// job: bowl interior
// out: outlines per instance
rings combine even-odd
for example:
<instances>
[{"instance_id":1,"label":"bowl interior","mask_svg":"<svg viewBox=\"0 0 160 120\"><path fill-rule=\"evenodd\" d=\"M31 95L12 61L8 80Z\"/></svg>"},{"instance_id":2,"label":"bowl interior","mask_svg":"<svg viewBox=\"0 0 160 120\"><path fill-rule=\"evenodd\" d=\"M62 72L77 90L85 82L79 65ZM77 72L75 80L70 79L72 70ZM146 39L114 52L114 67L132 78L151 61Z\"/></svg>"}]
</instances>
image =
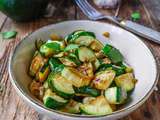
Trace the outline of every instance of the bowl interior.
<instances>
[{"instance_id":1,"label":"bowl interior","mask_svg":"<svg viewBox=\"0 0 160 120\"><path fill-rule=\"evenodd\" d=\"M16 48L11 59L11 65L10 70L11 68L12 75L11 75L17 83L24 92L30 96L33 97L30 93L28 89L29 83L33 80L29 77L27 73L31 58L33 54L35 47L34 43L36 39L48 40L51 33L55 33L62 36L63 37L77 29L83 29L94 32L96 35L98 40L99 40L105 44L105 43L109 43L111 44L120 50L124 56L125 60L130 66L134 68L135 77L139 80L138 81L134 90L131 96L132 97L132 101L125 105L124 108L130 107L136 104L148 94L156 80L156 76L157 72L156 67L156 63L154 58L151 52L141 40L132 34L124 30L114 26L104 23L95 22L87 21L67 21L69 22L65 22L57 24L44 27L31 34L24 39L19 44ZM102 33L106 31L110 33L110 38L108 39L103 36Z\"/></svg>"}]
</instances>

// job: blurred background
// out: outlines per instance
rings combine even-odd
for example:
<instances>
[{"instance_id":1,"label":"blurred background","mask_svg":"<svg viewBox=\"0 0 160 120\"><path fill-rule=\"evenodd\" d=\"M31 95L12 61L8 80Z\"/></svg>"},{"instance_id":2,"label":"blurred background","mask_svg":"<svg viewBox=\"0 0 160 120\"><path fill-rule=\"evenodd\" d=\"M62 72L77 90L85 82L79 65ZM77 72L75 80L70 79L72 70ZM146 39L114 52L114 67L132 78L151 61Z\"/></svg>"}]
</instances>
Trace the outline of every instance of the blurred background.
<instances>
[{"instance_id":1,"label":"blurred background","mask_svg":"<svg viewBox=\"0 0 160 120\"><path fill-rule=\"evenodd\" d=\"M62 17L66 16L69 14L74 14L73 18L76 13L68 13L69 8L70 9L74 10L71 12L76 12L77 7L74 3L74 0L26 0L0 0L0 11L1 11L9 17L14 20L20 22L25 22L33 20L37 18L50 17L54 18L55 17L59 19ZM103 13L109 15L117 15L125 18L126 19L136 19L133 21L138 21L138 19L140 23L140 17L138 18L132 18L132 14L136 12L140 15L139 16L143 15L142 9L144 8L147 12L147 15L152 18L156 23L157 21L157 26L160 22L160 1L158 0L88 0L92 5ZM130 10L126 8L131 8Z\"/></svg>"}]
</instances>

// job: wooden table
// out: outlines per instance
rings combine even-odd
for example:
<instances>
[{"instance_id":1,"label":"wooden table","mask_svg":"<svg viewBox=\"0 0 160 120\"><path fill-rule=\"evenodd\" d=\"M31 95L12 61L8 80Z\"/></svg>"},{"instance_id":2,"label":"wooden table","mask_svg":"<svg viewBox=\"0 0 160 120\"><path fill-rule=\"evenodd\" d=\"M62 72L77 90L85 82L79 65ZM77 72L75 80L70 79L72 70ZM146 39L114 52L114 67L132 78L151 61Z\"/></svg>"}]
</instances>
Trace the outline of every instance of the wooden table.
<instances>
[{"instance_id":1,"label":"wooden table","mask_svg":"<svg viewBox=\"0 0 160 120\"><path fill-rule=\"evenodd\" d=\"M53 24L64 20L87 19L79 9L78 7L68 0L68 2L67 3L66 0L62 0L58 3L53 3L57 5L54 6L58 6L56 11L53 17L47 18L42 18L31 22L25 23L17 23L13 21L12 20L1 13L0 14L0 31L7 31L13 29L19 32L16 38L11 41L10 40L2 60L0 62L0 83L3 89L0 93L0 120L37 120L41 119L40 115L33 109L26 104L24 102L17 94L14 89L10 82L7 68L9 55L17 43L19 41L26 35L31 32L41 27L49 24ZM142 0L141 1L146 4L140 4L137 6L130 5L132 4L128 2L124 2L124 3L121 8L119 15L120 16L127 19L130 19L130 14L134 11L139 11L141 14L142 19L138 22L158 30L160 31L160 29L159 22L160 24L159 18L155 13L154 8L155 10L156 0L153 0L155 4L153 4L152 0ZM153 92L153 93L147 101L138 109L131 114L120 120L160 120L160 93L156 92ZM160 45L154 43L147 40L143 40L148 46L148 47L153 49L154 54L159 58L160 58ZM106 14L111 14L115 12L113 11L109 11L100 10ZM149 7L150 3L155 6L153 6ZM158 88L160 88L160 83L159 81ZM151 9L146 9L148 8L153 8L152 12ZM65 1L65 2L64 3L61 1ZM107 22L109 21L105 21L103 22ZM64 6L66 7L61 7Z\"/></svg>"}]
</instances>

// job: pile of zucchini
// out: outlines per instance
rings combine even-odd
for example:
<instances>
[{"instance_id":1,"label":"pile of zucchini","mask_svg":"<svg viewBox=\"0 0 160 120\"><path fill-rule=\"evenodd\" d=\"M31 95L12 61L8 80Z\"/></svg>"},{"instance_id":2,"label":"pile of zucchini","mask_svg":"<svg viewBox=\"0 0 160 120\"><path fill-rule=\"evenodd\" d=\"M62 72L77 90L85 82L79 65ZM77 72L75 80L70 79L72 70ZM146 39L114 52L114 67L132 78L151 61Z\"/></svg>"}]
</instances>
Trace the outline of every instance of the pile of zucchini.
<instances>
[{"instance_id":1,"label":"pile of zucchini","mask_svg":"<svg viewBox=\"0 0 160 120\"><path fill-rule=\"evenodd\" d=\"M30 90L33 95L43 102L46 107L74 114L100 115L110 114L117 109L117 107L127 102L129 97L135 86L137 80L134 77L132 68L123 63L123 56L118 49L108 44L104 45L99 41L96 38L95 34L92 32L81 30L77 30L67 36L63 39L53 34L51 36L51 40L44 42L42 40L38 40L35 42L36 50L33 56L29 69L29 75L34 79L30 86Z\"/></svg>"}]
</instances>

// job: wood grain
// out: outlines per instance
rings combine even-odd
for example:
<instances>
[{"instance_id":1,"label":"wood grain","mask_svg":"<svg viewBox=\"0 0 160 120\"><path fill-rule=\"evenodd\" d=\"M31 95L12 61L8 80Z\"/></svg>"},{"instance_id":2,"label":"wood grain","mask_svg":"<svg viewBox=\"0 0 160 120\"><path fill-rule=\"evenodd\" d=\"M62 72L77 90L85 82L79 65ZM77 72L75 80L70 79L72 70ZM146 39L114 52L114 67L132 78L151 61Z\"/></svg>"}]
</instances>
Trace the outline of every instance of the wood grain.
<instances>
[{"instance_id":1,"label":"wood grain","mask_svg":"<svg viewBox=\"0 0 160 120\"><path fill-rule=\"evenodd\" d=\"M0 51L1 49L0 54L0 60L3 56L3 54L4 54L6 49L5 49L8 43L7 41L3 41L2 37L0 35L0 45L1 43L0 47ZM0 12L0 31L2 29L7 18L4 14Z\"/></svg>"},{"instance_id":2,"label":"wood grain","mask_svg":"<svg viewBox=\"0 0 160 120\"><path fill-rule=\"evenodd\" d=\"M0 93L0 120L41 120L42 118L39 114L25 103L17 94L12 86L10 82L7 68L9 55L17 43L19 41L26 35L31 32L41 27L46 25L55 23L66 20L81 19L88 19L71 1L67 1L69 2L61 2L61 6L66 6L57 8L55 13L54 13L53 17L47 18L43 18L27 23L17 23L8 18L0 13L0 30L1 32L13 29L19 32L16 38L9 42L7 49L3 58L0 62L0 83L3 89ZM160 94L157 92L153 92L153 93L147 101L138 109L131 114L120 120L160 120ZM130 2L126 1L125 1L121 7L121 9L119 15L120 16L127 19L130 19L130 14L134 11L138 11L141 13L142 17L140 21L137 21L140 23L159 30L159 26L155 25L158 24L153 20L144 7L144 4L140 4L137 6L132 6ZM153 49L154 54L160 59L160 49L159 45L156 44L147 40L144 40L147 45L148 46ZM107 10L99 10L106 14L110 13L110 14L114 14L114 11L111 13ZM56 6L60 3L56 2L53 4ZM158 86L160 89L160 83L159 81ZM109 21L103 20L103 22L107 22Z\"/></svg>"},{"instance_id":3,"label":"wood grain","mask_svg":"<svg viewBox=\"0 0 160 120\"><path fill-rule=\"evenodd\" d=\"M7 71L8 60L10 52L21 38L26 32L22 32L24 31L22 30L19 31L18 28L15 28L19 33L20 35L21 36L17 36L17 38L10 42L7 48L7 50L4 57L3 58L1 62L0 70L2 75L2 78L0 82L3 89L3 90L0 94L0 120L35 120L38 118L38 114L33 110L26 105L25 104L22 100L16 93L9 80L8 69ZM4 25L4 26L2 29L2 31L5 31L11 29L11 28L14 29L15 24L8 18ZM28 29L28 33L29 31L29 26L27 26L24 27Z\"/></svg>"},{"instance_id":4,"label":"wood grain","mask_svg":"<svg viewBox=\"0 0 160 120\"><path fill-rule=\"evenodd\" d=\"M7 17L1 12L0 13L0 30L3 26L3 24L4 24Z\"/></svg>"}]
</instances>

